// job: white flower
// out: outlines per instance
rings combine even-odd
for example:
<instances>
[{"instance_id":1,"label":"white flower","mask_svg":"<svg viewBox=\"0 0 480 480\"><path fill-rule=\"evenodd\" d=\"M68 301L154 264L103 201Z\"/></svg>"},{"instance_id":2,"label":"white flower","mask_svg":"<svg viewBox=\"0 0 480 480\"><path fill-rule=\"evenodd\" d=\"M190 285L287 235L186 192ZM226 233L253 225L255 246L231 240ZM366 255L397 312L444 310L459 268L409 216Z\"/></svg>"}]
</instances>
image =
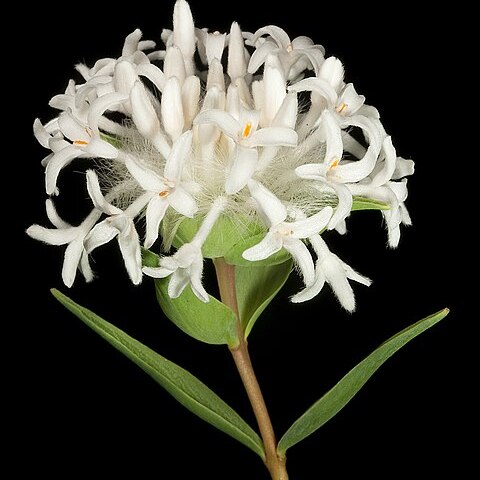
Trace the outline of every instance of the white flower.
<instances>
[{"instance_id":1,"label":"white flower","mask_svg":"<svg viewBox=\"0 0 480 480\"><path fill-rule=\"evenodd\" d=\"M181 182L182 170L191 153L192 134L189 130L176 141L166 162L162 176L140 164L131 157L126 158L126 166L131 174L139 184L147 193L149 199L146 211L146 220L147 224L145 242L145 248L151 247L158 237L159 226L169 206L182 215L192 218L198 208L196 202L183 186Z\"/></svg>"},{"instance_id":2,"label":"white flower","mask_svg":"<svg viewBox=\"0 0 480 480\"><path fill-rule=\"evenodd\" d=\"M310 38L303 36L291 40L287 33L282 28L271 25L259 29L253 36L250 41L254 45L258 45L250 60L248 68L249 73L255 73L266 60L268 56L273 54L279 58L282 63L285 72L290 81L295 78L306 68L312 68L317 72L324 59L324 55L325 51L323 47L315 44ZM269 37L261 42L260 40L265 34Z\"/></svg>"},{"instance_id":3,"label":"white flower","mask_svg":"<svg viewBox=\"0 0 480 480\"><path fill-rule=\"evenodd\" d=\"M371 280L357 273L337 256L330 252L326 244L320 235L312 235L309 240L318 258L315 265L315 277L313 283L303 290L292 297L292 302L297 303L309 300L316 296L322 289L326 281L330 285L342 306L349 312L353 312L355 308L355 300L353 290L348 281L350 279L367 286L371 285Z\"/></svg>"},{"instance_id":4,"label":"white flower","mask_svg":"<svg viewBox=\"0 0 480 480\"><path fill-rule=\"evenodd\" d=\"M78 226L73 226L62 220L58 215L52 201L48 198L46 201L46 210L48 218L56 228L52 229L47 228L37 225L30 226L27 230L27 234L33 238L44 242L51 245L61 245L68 244L64 256L64 260L62 272L62 278L66 286L71 287L75 279L77 268L81 271L87 282L93 281L93 273L90 266L87 253L84 246L84 241L89 232L100 216L99 211L94 211Z\"/></svg>"},{"instance_id":5,"label":"white flower","mask_svg":"<svg viewBox=\"0 0 480 480\"><path fill-rule=\"evenodd\" d=\"M258 111L241 108L238 120L232 115L222 110L208 110L200 113L195 120L194 124L214 124L228 137L234 142L234 149L232 155L232 163L225 182L225 190L227 194L234 194L243 188L251 178L256 168L258 160L258 146L295 146L297 141L297 134L293 129L282 127L270 127L258 129L259 115Z\"/></svg>"},{"instance_id":6,"label":"white flower","mask_svg":"<svg viewBox=\"0 0 480 480\"><path fill-rule=\"evenodd\" d=\"M268 223L269 231L260 243L244 251L242 255L246 260L255 261L263 260L278 252L283 248L289 252L298 266L303 276L304 282L307 286L312 284L314 280L314 267L311 255L302 239L308 238L322 231L326 226L332 214L332 207L326 207L316 214L308 218L292 222L286 222L288 216L287 209L273 194L260 184L252 180L248 185L251 195L256 201L260 213Z\"/></svg>"},{"instance_id":7,"label":"white flower","mask_svg":"<svg viewBox=\"0 0 480 480\"><path fill-rule=\"evenodd\" d=\"M63 275L66 285L72 285L78 265L89 281L92 277L87 253L117 237L129 276L135 284L141 281L140 241L150 249L161 237L164 250L180 242L185 231L200 223L199 231L187 234L194 239L160 261L158 269L145 270L152 276L169 277L169 294L175 298L189 285L202 302L209 299L202 285L202 245L221 213L230 229L238 225L239 236L245 233L245 223L264 223L268 230L263 240L244 252L244 258L253 262L265 259L282 248L290 252L304 280L305 289L294 297L295 302L315 296L326 282L330 284L344 307L351 311L355 303L348 279L367 282L329 251L321 237L324 228L345 234L356 195L379 200L391 207L383 212L391 247L398 245L401 225L411 223L406 207L407 177L413 173L413 162L399 158L375 108L368 105L351 83L345 83L345 68L337 57L324 58L324 49L306 37L291 38L282 28L270 24L252 33L242 30L236 21L226 33L196 27L188 1L176 0L173 15L173 27L162 29L161 38L165 45L159 50L148 53L156 43L143 40L141 31L137 29L126 37L120 57L99 59L91 66L76 66L84 80L69 82L65 91L53 97L50 104L58 113L47 122L34 121L34 136L48 152L43 162L47 195L59 195L58 180L60 172L76 158L91 161L99 176L92 171L87 172L87 186L95 208L77 228L60 220L48 202L49 216L57 230L33 225L28 234L52 244L68 244ZM221 256L223 232L217 229L219 246L215 250ZM183 221L195 216L195 222Z\"/></svg>"},{"instance_id":8,"label":"white flower","mask_svg":"<svg viewBox=\"0 0 480 480\"><path fill-rule=\"evenodd\" d=\"M209 302L209 297L202 284L203 264L203 257L201 249L211 230L224 209L226 201L222 198L218 198L213 202L213 206L207 214L203 222L195 236L190 243L182 245L173 256L160 258L160 267L144 267L143 271L145 274L155 278L164 278L171 275L168 288L168 293L171 298L176 298L182 294L186 286L190 284L193 292L202 302Z\"/></svg>"},{"instance_id":9,"label":"white flower","mask_svg":"<svg viewBox=\"0 0 480 480\"><path fill-rule=\"evenodd\" d=\"M132 282L137 285L142 281L141 261L141 253L139 239L133 220L134 215L143 208L147 200L143 197L136 204L132 204L125 212L107 201L101 192L96 173L92 169L87 172L87 185L89 194L96 208L109 216L104 220L96 225L85 238L85 248L88 254L98 247L107 243L117 237L118 242L125 264L125 266Z\"/></svg>"},{"instance_id":10,"label":"white flower","mask_svg":"<svg viewBox=\"0 0 480 480\"><path fill-rule=\"evenodd\" d=\"M115 159L118 155L118 150L111 144L102 139L98 127L98 121L101 115L111 106L125 100L125 95L114 93L99 98L91 105L88 116L89 124L83 124L69 112L65 112L60 115L58 119L58 123L59 129L63 136L71 142L58 138L52 138L50 141L52 150L54 150L54 154L49 160L46 166L45 176L46 188L47 194L52 195L56 192L57 179L60 171L76 158L82 157L85 158L93 157L108 158ZM62 148L57 148L59 144Z\"/></svg>"}]
</instances>

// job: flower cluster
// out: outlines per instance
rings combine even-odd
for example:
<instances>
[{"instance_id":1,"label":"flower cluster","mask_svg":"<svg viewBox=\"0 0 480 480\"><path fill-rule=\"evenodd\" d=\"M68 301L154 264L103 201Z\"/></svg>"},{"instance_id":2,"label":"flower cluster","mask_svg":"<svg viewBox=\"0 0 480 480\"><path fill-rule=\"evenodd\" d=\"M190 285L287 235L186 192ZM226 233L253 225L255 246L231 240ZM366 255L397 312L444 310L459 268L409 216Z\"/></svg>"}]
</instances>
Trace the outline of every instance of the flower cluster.
<instances>
[{"instance_id":1,"label":"flower cluster","mask_svg":"<svg viewBox=\"0 0 480 480\"><path fill-rule=\"evenodd\" d=\"M374 107L366 105L351 83L344 83L344 65L335 57L325 58L323 47L304 37L292 39L278 26L266 26L253 33L243 32L235 21L228 34L195 28L189 4L184 0L176 0L172 28L161 33L165 49L156 51L154 42L142 40L139 29L127 36L120 58L99 59L93 67L76 66L83 79L80 84L71 80L64 94L54 96L49 104L61 113L45 125L36 119L33 131L40 144L51 152L44 160L47 216L55 228L33 225L27 231L30 236L52 245L67 245L62 275L65 285L72 286L78 269L89 282L94 276L89 263L90 252L116 238L133 284L140 284L143 274L161 278L170 276L169 294L175 298L189 285L200 300L209 301L202 283L203 260L202 247L220 219L227 217L238 223L240 233L245 223L261 224L265 238L243 252L243 259L256 263L284 249L291 255L306 287L291 299L296 302L309 300L328 282L346 310L354 310L354 298L349 279L368 285L370 281L356 272L330 251L321 234L325 230L347 231L345 223L358 195L387 203L390 208L383 211L391 247L398 245L401 224L411 222L404 204L407 194L406 176L413 174L413 162L398 157ZM58 217L52 199L60 193L62 169L81 158L92 159L97 168L86 171L86 184L94 208L81 224L74 227ZM161 256L159 268L142 268L141 245L150 249L162 236L164 252L169 249L184 218L197 218L199 227L195 235L171 256ZM139 236L137 218L144 216L146 227Z\"/></svg>"}]
</instances>

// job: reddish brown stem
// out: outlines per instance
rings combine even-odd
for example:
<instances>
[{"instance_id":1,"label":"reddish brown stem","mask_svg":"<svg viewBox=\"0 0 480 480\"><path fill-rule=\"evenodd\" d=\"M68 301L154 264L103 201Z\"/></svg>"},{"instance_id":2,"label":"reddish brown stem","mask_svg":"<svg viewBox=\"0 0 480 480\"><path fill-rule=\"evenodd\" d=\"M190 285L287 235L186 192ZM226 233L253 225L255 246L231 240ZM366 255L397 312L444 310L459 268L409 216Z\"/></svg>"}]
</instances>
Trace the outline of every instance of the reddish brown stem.
<instances>
[{"instance_id":1,"label":"reddish brown stem","mask_svg":"<svg viewBox=\"0 0 480 480\"><path fill-rule=\"evenodd\" d=\"M248 350L248 346L240 319L236 294L235 281L235 266L226 263L223 259L215 259L215 265L221 300L226 305L235 313L237 320L237 332L239 340L239 344L230 350L246 391L258 424L265 451L265 463L270 473L272 480L288 480L288 475L286 470L285 459L279 457L276 450L277 444L273 428L267 408L257 379L252 364Z\"/></svg>"}]
</instances>

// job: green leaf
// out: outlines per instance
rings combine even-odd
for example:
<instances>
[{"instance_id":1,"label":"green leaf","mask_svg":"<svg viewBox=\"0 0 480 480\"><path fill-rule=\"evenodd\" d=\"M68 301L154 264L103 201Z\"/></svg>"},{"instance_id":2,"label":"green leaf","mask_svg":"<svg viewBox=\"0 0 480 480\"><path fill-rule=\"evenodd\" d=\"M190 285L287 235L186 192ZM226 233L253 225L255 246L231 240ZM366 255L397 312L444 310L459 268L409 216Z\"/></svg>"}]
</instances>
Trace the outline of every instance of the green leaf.
<instances>
[{"instance_id":1,"label":"green leaf","mask_svg":"<svg viewBox=\"0 0 480 480\"><path fill-rule=\"evenodd\" d=\"M52 288L52 293L56 299L99 335L140 367L186 408L207 422L236 439L259 455L264 460L265 456L261 440L249 425L229 406L203 383L187 371L152 350L131 337L124 332L89 310L79 305L57 290Z\"/></svg>"},{"instance_id":2,"label":"green leaf","mask_svg":"<svg viewBox=\"0 0 480 480\"><path fill-rule=\"evenodd\" d=\"M256 235L241 239L229 250L225 253L224 258L226 262L232 265L248 267L262 267L272 265L277 265L282 264L291 259L291 255L284 249L282 249L278 252L263 260L253 262L243 258L242 253L247 249L259 243L265 236L267 232L263 232Z\"/></svg>"},{"instance_id":3,"label":"green leaf","mask_svg":"<svg viewBox=\"0 0 480 480\"><path fill-rule=\"evenodd\" d=\"M245 338L248 336L259 316L273 299L283 286L288 278L292 270L292 260L288 260L280 265L262 266L258 267L254 266L245 267L239 266L235 266L235 284L240 318L245 334Z\"/></svg>"},{"instance_id":4,"label":"green leaf","mask_svg":"<svg viewBox=\"0 0 480 480\"><path fill-rule=\"evenodd\" d=\"M226 344L232 348L238 345L239 341L236 328L236 321L235 314L226 305L209 295L210 301L206 303L202 302L195 296L190 287L186 288L178 298L172 299L168 294L168 286L169 278L155 280L157 299L162 310L173 323L183 331L198 340L210 344ZM159 256L146 249L142 249L142 261L145 266L158 267Z\"/></svg>"},{"instance_id":5,"label":"green leaf","mask_svg":"<svg viewBox=\"0 0 480 480\"><path fill-rule=\"evenodd\" d=\"M440 321L449 313L449 309L444 309L408 327L385 342L355 367L346 375L329 391L303 414L288 430L280 440L277 450L280 456L284 456L287 449L298 443L322 426L342 409L354 396L381 365L402 347L411 340Z\"/></svg>"},{"instance_id":6,"label":"green leaf","mask_svg":"<svg viewBox=\"0 0 480 480\"><path fill-rule=\"evenodd\" d=\"M171 299L168 293L168 286L169 278L155 279L157 299L162 310L165 314L177 327L197 340L210 344L226 344L232 348L238 345L239 341L236 329L236 320L234 312L224 304L213 297L209 295L210 302L205 303L198 299L188 285L179 297Z\"/></svg>"},{"instance_id":7,"label":"green leaf","mask_svg":"<svg viewBox=\"0 0 480 480\"><path fill-rule=\"evenodd\" d=\"M376 200L368 198L358 196L354 196L353 199L352 211L367 210L389 210L390 206L386 203Z\"/></svg>"},{"instance_id":8,"label":"green leaf","mask_svg":"<svg viewBox=\"0 0 480 480\"><path fill-rule=\"evenodd\" d=\"M258 222L245 218L244 223L238 220L227 216L222 216L217 221L208 236L202 247L202 253L205 258L215 258L224 257L225 253L228 251L243 238L249 238L265 230ZM173 241L173 246L178 248L182 245L191 241L196 233L203 219L202 217L195 217L194 219L186 218L180 223Z\"/></svg>"}]
</instances>

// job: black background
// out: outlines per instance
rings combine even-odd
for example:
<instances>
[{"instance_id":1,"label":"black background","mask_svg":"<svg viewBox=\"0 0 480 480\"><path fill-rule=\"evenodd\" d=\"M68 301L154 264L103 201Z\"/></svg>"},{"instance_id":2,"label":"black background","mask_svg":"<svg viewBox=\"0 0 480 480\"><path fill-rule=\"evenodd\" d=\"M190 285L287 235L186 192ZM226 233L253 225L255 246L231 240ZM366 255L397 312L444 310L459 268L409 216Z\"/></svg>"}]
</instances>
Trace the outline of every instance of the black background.
<instances>
[{"instance_id":1,"label":"black background","mask_svg":"<svg viewBox=\"0 0 480 480\"><path fill-rule=\"evenodd\" d=\"M466 292L469 282L464 275L472 261L465 210L470 206L462 190L471 180L464 165L472 149L468 145L458 148L458 122L468 113L469 99L460 93L465 72L458 54L462 43L447 32L461 20L455 11L419 12L405 4L384 7L346 6L329 2L315 10L307 3L235 2L191 1L197 26L226 31L234 18L249 32L269 23L284 27L292 37L307 34L346 64L346 78L377 107L400 155L416 160L416 173L410 182L408 203L414 226L403 230L399 249L386 249L386 235L378 212L359 212L350 218L348 236L330 235L327 241L336 253L360 272L375 280L371 288L355 285L358 309L352 316L341 310L327 287L315 301L292 306L287 298L301 286L293 279L255 327L250 340L251 353L279 437L301 413L383 340L415 321L446 306L452 309L450 316L390 359L345 409L319 431L289 451L288 466L292 480L355 476L392 479L399 475L433 475L453 469L461 479L470 459L465 434L470 429L469 388L463 378L472 353L465 345L470 332ZM43 5L29 10L35 24L24 28L14 77L22 89L21 105L16 111L20 133L16 191L21 190L22 206L15 214L15 252L11 252L15 273L8 296L15 310L7 323L16 329L7 342L13 349L8 365L13 387L10 443L18 474L66 478L85 471L107 477L156 478L262 479L268 476L256 455L182 408L152 380L60 306L48 293L54 286L199 377L254 426L254 421L227 349L201 344L183 334L163 316L154 298L153 284L147 278L139 288L129 284L115 243L96 252L93 262L99 279L87 286L80 278L70 292L62 285L60 274L63 251L29 239L22 233L31 223L45 224L42 158L45 152L34 140L30 130L35 116L47 121L53 114L46 104L74 76L73 65L82 60L91 66L98 57L119 56L124 37L139 26L146 39L158 40L163 27L170 28L173 2L137 3L126 8L107 5L67 7L61 20ZM79 219L88 202L80 166L61 180L65 195L58 208L66 218Z\"/></svg>"}]
</instances>

